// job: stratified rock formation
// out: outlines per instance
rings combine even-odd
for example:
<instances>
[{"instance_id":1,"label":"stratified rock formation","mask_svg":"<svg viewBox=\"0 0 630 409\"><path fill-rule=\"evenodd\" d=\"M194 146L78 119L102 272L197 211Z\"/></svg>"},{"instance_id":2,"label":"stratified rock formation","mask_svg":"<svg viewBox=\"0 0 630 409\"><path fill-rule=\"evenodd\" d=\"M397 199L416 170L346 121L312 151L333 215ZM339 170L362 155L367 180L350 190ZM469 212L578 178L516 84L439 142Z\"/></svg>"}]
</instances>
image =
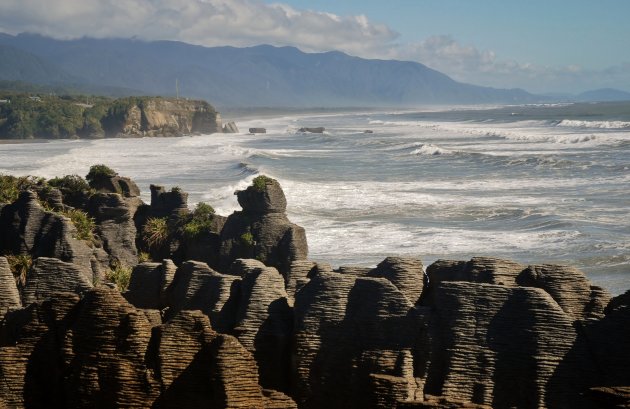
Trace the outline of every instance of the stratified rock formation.
<instances>
[{"instance_id":1,"label":"stratified rock formation","mask_svg":"<svg viewBox=\"0 0 630 409\"><path fill-rule=\"evenodd\" d=\"M244 210L235 213L228 217L221 233L221 245L220 254L222 267L227 269L234 260L241 258L252 258L260 260L269 266L276 267L282 274L288 271L292 261L306 258L308 250L304 229L290 222L286 215L286 199L280 185L276 180L263 176L258 176L254 181L253 185L242 191L236 192L239 203Z\"/></svg>"},{"instance_id":2,"label":"stratified rock formation","mask_svg":"<svg viewBox=\"0 0 630 409\"><path fill-rule=\"evenodd\" d=\"M151 98L131 98L117 100L115 107L102 119L102 126L106 136L180 136L184 134L199 133L211 133L222 132L221 116L211 105L204 101L197 101L181 99Z\"/></svg>"},{"instance_id":3,"label":"stratified rock formation","mask_svg":"<svg viewBox=\"0 0 630 409\"><path fill-rule=\"evenodd\" d=\"M41 205L35 192L31 191L24 191L14 203L4 206L0 213L0 223L2 234L0 234L0 254L29 254L35 257L53 257L91 269L91 261L93 254L93 249L89 247L85 241L76 239L76 229L69 219L44 209Z\"/></svg>"},{"instance_id":4,"label":"stratified rock formation","mask_svg":"<svg viewBox=\"0 0 630 409\"><path fill-rule=\"evenodd\" d=\"M11 254L0 261L0 407L21 408L185 408L192 407L283 409L540 408L630 408L630 291L612 299L606 291L591 284L580 270L560 265L527 265L491 257L476 257L468 261L437 260L425 270L419 257L387 257L374 268L347 265L334 269L326 263L308 260L304 230L287 220L285 196L277 181L261 176L237 196L243 210L224 219L206 204L198 214L189 210L185 191L152 186L152 204L144 205L137 196L133 183L100 166L102 180L88 192L72 192L71 183L56 191L41 184L0 208L0 250ZM76 194L96 221L92 243L76 239L73 221L41 207L40 200L62 211L71 209L66 193ZM158 241L145 237L151 219L161 219L157 226L166 259L153 250L154 261L139 263L135 243L145 246ZM121 264L133 267L126 292L124 279L97 280L96 268Z\"/></svg>"}]
</instances>

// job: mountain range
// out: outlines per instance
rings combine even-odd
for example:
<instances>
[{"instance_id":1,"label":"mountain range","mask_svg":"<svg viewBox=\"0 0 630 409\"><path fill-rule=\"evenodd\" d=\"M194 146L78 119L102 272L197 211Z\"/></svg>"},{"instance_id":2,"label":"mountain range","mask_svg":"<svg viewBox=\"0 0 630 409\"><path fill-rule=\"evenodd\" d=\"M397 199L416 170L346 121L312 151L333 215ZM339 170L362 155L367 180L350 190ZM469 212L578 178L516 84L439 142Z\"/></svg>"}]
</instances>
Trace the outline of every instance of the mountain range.
<instances>
[{"instance_id":1,"label":"mountain range","mask_svg":"<svg viewBox=\"0 0 630 409\"><path fill-rule=\"evenodd\" d=\"M531 94L521 89L498 89L461 83L420 63L404 61L363 59L335 51L323 53L305 53L293 47L277 47L266 45L245 48L225 47L206 47L171 41L145 41L134 39L102 39L84 38L72 40L58 40L35 34L0 35L0 81L15 81L52 87L66 87L80 92L115 96L132 95L145 95L182 96L207 100L219 107L325 107L358 106L411 106L421 104L527 103L543 101L548 98Z\"/></svg>"}]
</instances>

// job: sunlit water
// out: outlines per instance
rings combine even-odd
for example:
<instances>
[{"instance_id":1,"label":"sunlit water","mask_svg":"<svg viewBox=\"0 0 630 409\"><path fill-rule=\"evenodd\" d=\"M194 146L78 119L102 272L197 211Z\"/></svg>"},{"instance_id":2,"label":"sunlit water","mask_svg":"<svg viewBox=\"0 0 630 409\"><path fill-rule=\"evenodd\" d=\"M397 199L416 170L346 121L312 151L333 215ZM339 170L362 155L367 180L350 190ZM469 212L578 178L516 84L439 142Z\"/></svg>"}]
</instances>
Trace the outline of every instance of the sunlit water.
<instances>
[{"instance_id":1,"label":"sunlit water","mask_svg":"<svg viewBox=\"0 0 630 409\"><path fill-rule=\"evenodd\" d=\"M267 127L267 135L220 134L173 138L86 140L0 145L0 172L19 175L30 174L47 177L71 174L85 175L92 164L104 163L139 183L145 201L149 202L149 184L176 185L190 193L190 206L201 200L209 203L225 216L238 208L233 191L244 188L261 172L278 179L287 195L289 219L306 228L311 258L339 265L374 265L388 255L419 255L427 265L439 258L466 259L481 255L505 257L526 263L564 263L580 267L595 282L617 295L630 287L630 113L581 117L572 106L543 107L539 106L476 110L374 112L289 116L237 122L242 131L251 126ZM296 131L303 126L326 126L325 134L304 134Z\"/></svg>"}]
</instances>

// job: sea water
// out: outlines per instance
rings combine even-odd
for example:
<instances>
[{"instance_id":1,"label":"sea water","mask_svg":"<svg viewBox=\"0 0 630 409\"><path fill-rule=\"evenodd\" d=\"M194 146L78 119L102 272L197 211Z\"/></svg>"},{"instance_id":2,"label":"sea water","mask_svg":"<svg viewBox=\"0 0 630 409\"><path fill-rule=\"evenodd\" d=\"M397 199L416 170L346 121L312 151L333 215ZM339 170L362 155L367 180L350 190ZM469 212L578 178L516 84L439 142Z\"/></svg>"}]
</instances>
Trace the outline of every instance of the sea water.
<instances>
[{"instance_id":1,"label":"sea water","mask_svg":"<svg viewBox=\"0 0 630 409\"><path fill-rule=\"evenodd\" d=\"M561 104L476 108L456 108L297 114L242 120L235 118L240 129L267 127L267 134L219 134L166 138L67 140L30 144L0 144L0 172L18 175L32 174L48 178L68 174L86 175L91 164L104 163L139 183L144 201L150 202L149 185L179 186L189 194L189 206L201 201L211 204L219 214L227 215L239 208L233 191L245 188L258 173L279 179L287 197L289 218L306 229L309 248L309 258L334 264L373 266L388 255L419 256L426 265L440 258L467 260L474 256L506 257L524 263L560 263L580 267L594 283L618 294L630 289L630 104ZM303 126L325 126L323 135L298 132Z\"/></svg>"}]
</instances>

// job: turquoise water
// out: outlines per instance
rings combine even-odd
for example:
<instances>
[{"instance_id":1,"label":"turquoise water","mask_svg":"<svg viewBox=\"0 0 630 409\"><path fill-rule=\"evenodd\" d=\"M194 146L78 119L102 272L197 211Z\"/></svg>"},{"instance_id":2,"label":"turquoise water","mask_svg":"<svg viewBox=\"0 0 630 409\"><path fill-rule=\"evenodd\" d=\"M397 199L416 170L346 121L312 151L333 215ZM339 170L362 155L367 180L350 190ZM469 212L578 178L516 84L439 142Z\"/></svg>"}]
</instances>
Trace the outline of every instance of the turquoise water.
<instances>
[{"instance_id":1,"label":"turquoise water","mask_svg":"<svg viewBox=\"0 0 630 409\"><path fill-rule=\"evenodd\" d=\"M0 145L0 173L34 174L46 177L74 173L85 175L92 163L105 163L139 182L145 201L149 201L148 184L178 185L190 194L190 204L205 200L225 215L238 208L233 191L244 188L260 172L279 179L288 198L290 219L306 228L311 258L339 265L374 265L388 255L411 255L421 257L427 265L439 258L466 259L480 255L506 257L526 263L564 263L580 267L596 283L617 294L630 288L630 105L618 104L582 104L578 105L513 106L482 109L431 109L379 112L294 114L255 120L236 120L242 130L256 126L267 127L267 135L206 135L178 138L97 140ZM302 126L325 126L325 134L304 134L297 131Z\"/></svg>"}]
</instances>

